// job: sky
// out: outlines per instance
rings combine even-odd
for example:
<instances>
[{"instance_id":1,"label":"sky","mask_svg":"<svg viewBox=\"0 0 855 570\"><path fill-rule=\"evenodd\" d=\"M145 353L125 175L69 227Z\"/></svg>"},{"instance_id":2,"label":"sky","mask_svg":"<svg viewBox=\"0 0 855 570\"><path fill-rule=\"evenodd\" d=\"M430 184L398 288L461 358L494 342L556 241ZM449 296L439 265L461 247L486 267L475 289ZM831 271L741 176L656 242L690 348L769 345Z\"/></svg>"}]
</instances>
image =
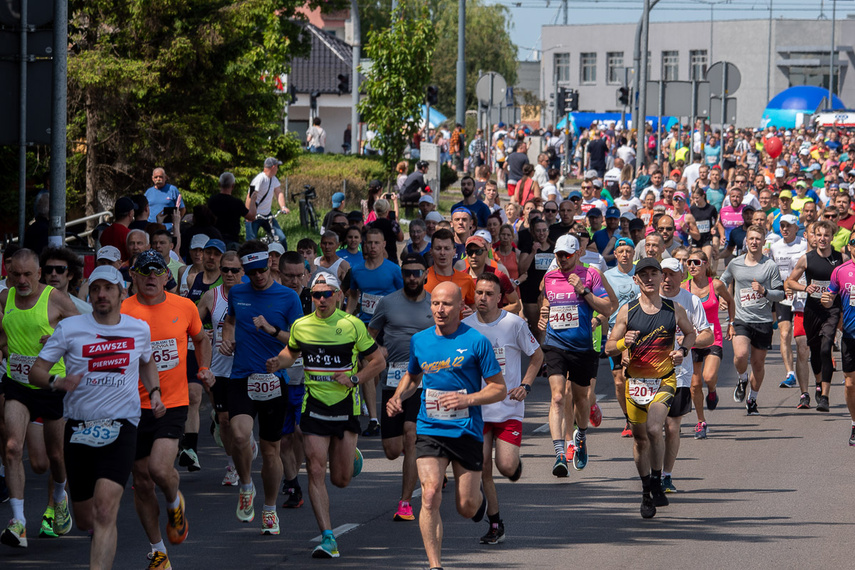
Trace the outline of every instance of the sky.
<instances>
[{"instance_id":1,"label":"sky","mask_svg":"<svg viewBox=\"0 0 855 570\"><path fill-rule=\"evenodd\" d=\"M539 61L540 35L542 25L564 24L561 0L484 0L489 4L500 4L509 7L513 24L511 31L512 40L518 47L518 58L523 61ZM711 0L661 0L651 12L651 21L710 21L710 3L714 4L712 10L715 21L733 19L765 19L769 17L769 0L731 0L727 1ZM615 23L638 22L642 11L642 0L568 0L568 24ZM773 18L804 19L832 18L832 0L773 0ZM855 14L855 3L850 0L838 0L837 5L837 19L844 19L848 13Z\"/></svg>"}]
</instances>

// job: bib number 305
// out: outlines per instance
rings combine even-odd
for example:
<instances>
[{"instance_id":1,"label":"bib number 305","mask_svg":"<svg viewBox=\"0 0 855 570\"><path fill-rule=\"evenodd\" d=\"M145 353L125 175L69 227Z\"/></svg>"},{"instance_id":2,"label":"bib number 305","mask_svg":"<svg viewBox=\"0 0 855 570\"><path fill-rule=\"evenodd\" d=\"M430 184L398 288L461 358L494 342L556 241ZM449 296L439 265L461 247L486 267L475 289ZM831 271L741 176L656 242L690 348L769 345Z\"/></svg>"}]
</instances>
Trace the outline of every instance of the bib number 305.
<instances>
[{"instance_id":1,"label":"bib number 305","mask_svg":"<svg viewBox=\"0 0 855 570\"><path fill-rule=\"evenodd\" d=\"M281 396L281 379L273 374L251 374L247 381L247 391L250 399L257 401L267 401Z\"/></svg>"},{"instance_id":2,"label":"bib number 305","mask_svg":"<svg viewBox=\"0 0 855 570\"><path fill-rule=\"evenodd\" d=\"M82 422L77 426L73 427L73 432L70 438L70 443L86 445L90 447L104 447L114 442L118 437L122 426L120 422L113 420L95 420Z\"/></svg>"}]
</instances>

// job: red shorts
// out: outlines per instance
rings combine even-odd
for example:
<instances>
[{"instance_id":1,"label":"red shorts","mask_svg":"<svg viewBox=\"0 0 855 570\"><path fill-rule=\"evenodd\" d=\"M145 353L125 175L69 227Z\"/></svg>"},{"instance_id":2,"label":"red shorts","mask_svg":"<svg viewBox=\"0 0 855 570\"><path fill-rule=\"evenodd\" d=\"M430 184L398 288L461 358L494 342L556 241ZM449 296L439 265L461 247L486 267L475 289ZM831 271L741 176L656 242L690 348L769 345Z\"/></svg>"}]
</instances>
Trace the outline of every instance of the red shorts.
<instances>
[{"instance_id":1,"label":"red shorts","mask_svg":"<svg viewBox=\"0 0 855 570\"><path fill-rule=\"evenodd\" d=\"M508 183L507 186L508 195L509 197L513 197L515 193L515 191L517 184L515 183Z\"/></svg>"},{"instance_id":2,"label":"red shorts","mask_svg":"<svg viewBox=\"0 0 855 570\"><path fill-rule=\"evenodd\" d=\"M803 312L796 312L793 316L793 331L794 337L802 337L806 336L803 321Z\"/></svg>"},{"instance_id":3,"label":"red shorts","mask_svg":"<svg viewBox=\"0 0 855 570\"><path fill-rule=\"evenodd\" d=\"M494 438L504 441L519 447L521 446L522 434L522 424L520 420L511 419L503 422L484 422L483 434L492 433Z\"/></svg>"}]
</instances>

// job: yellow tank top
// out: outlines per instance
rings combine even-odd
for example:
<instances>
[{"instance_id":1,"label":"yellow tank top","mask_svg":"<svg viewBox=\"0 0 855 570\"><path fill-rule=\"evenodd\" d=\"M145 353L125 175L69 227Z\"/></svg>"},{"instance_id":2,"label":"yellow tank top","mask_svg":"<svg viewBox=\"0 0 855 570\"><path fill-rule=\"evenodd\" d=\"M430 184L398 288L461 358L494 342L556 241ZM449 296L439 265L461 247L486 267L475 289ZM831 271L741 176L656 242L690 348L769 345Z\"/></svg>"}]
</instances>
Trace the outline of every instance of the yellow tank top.
<instances>
[{"instance_id":1,"label":"yellow tank top","mask_svg":"<svg viewBox=\"0 0 855 570\"><path fill-rule=\"evenodd\" d=\"M53 334L54 328L50 326L48 314L48 303L51 292L54 288L50 286L46 286L35 305L31 309L21 310L15 306L15 287L9 290L2 324L7 336L9 355L7 362L6 372L8 377L30 388L37 388L28 382L29 369L36 360L42 347L40 340L42 336ZM50 369L51 374L64 375L66 370L62 359Z\"/></svg>"}]
</instances>

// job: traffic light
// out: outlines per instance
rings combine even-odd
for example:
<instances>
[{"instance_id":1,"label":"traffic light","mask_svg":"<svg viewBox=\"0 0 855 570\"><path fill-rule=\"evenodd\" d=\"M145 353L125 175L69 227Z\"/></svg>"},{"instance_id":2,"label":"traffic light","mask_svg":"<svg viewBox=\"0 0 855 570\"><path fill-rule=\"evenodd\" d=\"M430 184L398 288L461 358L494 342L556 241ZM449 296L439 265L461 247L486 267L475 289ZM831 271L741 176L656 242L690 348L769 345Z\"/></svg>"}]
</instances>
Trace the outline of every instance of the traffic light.
<instances>
[{"instance_id":1,"label":"traffic light","mask_svg":"<svg viewBox=\"0 0 855 570\"><path fill-rule=\"evenodd\" d=\"M292 104L296 103L298 100L295 83L294 84L289 81L288 88L289 96L290 100L289 103Z\"/></svg>"},{"instance_id":2,"label":"traffic light","mask_svg":"<svg viewBox=\"0 0 855 570\"><path fill-rule=\"evenodd\" d=\"M566 112L565 108L565 104L568 90L564 87L558 87L557 93L557 97L555 103L559 114L562 114Z\"/></svg>"},{"instance_id":3,"label":"traffic light","mask_svg":"<svg viewBox=\"0 0 855 570\"><path fill-rule=\"evenodd\" d=\"M438 101L438 90L437 86L431 85L427 87L426 96L426 101L428 105L435 106Z\"/></svg>"},{"instance_id":4,"label":"traffic light","mask_svg":"<svg viewBox=\"0 0 855 570\"><path fill-rule=\"evenodd\" d=\"M310 106L311 110L316 111L317 109L317 100L320 95L320 92L316 90L317 91L312 91L310 94Z\"/></svg>"},{"instance_id":5,"label":"traffic light","mask_svg":"<svg viewBox=\"0 0 855 570\"><path fill-rule=\"evenodd\" d=\"M579 103L578 102L578 91L574 89L568 89L565 97L563 101L564 111L567 113L573 112L578 110Z\"/></svg>"},{"instance_id":6,"label":"traffic light","mask_svg":"<svg viewBox=\"0 0 855 570\"><path fill-rule=\"evenodd\" d=\"M628 87L620 87L617 91L617 98L619 105L623 106L627 106L629 103L630 95L630 91Z\"/></svg>"},{"instance_id":7,"label":"traffic light","mask_svg":"<svg viewBox=\"0 0 855 570\"><path fill-rule=\"evenodd\" d=\"M346 93L350 92L349 83L349 79L347 75L343 74L338 74L337 77L338 81L337 90L340 95Z\"/></svg>"}]
</instances>

